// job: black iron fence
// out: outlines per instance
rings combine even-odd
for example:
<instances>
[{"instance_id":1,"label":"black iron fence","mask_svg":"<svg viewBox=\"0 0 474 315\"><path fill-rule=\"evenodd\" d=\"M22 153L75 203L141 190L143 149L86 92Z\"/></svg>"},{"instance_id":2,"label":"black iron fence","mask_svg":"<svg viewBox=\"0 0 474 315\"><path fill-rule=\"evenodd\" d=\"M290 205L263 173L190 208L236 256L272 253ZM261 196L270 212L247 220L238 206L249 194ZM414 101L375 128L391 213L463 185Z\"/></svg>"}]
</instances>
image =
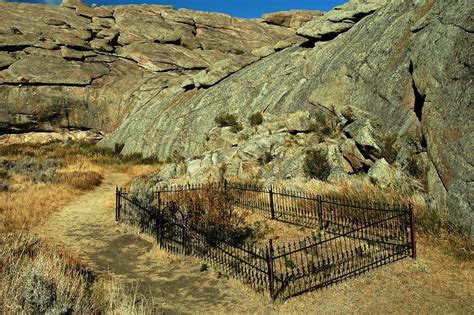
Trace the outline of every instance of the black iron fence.
<instances>
[{"instance_id":1,"label":"black iron fence","mask_svg":"<svg viewBox=\"0 0 474 315\"><path fill-rule=\"evenodd\" d=\"M222 184L174 186L157 189L145 204L123 189L116 189L116 220L130 222L155 235L160 247L177 254L198 256L258 291L267 291L273 299L280 298L284 299L332 284L342 280L406 257L416 257L415 237L413 221L413 212L410 206L389 206L382 204L357 202L343 199L318 196L298 191L226 182ZM187 193L194 191L198 192L207 189L218 190L228 196L234 205L255 211L271 219L307 227L317 228L320 232L318 238L308 237L295 242L275 245L271 239L265 246L257 246L253 244L237 244L209 234L201 228L189 223L186 213L180 206L180 200Z\"/></svg>"}]
</instances>

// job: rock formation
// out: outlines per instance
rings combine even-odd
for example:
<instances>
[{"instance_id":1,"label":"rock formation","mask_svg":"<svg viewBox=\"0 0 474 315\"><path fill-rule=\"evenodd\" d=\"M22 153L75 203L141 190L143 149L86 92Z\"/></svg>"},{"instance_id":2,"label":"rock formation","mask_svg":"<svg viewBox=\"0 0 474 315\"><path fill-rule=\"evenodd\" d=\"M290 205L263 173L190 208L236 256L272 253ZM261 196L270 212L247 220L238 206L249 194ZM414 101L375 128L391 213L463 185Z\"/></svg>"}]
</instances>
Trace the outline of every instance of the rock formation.
<instances>
[{"instance_id":1,"label":"rock formation","mask_svg":"<svg viewBox=\"0 0 474 315\"><path fill-rule=\"evenodd\" d=\"M91 130L106 134L100 145L112 147L117 143L123 144L123 154L139 152L165 159L177 151L188 159L196 154L215 125L214 118L221 112L235 113L242 118L258 111L274 115L305 110L312 116L322 115L338 117L347 138L338 150L353 168L367 170L389 150L395 152L395 159L403 170L413 159L427 166L426 186L432 208L448 212L466 225L471 224L474 187L472 84L472 60L474 3L468 0L445 1L441 0L354 0L327 13L300 11L279 12L266 15L261 19L237 19L226 15L174 9L168 6L135 5L120 7L89 7L78 1L66 1L59 7L12 3L0 3L0 132L11 133ZM388 161L377 163L377 169L382 169Z\"/></svg>"}]
</instances>

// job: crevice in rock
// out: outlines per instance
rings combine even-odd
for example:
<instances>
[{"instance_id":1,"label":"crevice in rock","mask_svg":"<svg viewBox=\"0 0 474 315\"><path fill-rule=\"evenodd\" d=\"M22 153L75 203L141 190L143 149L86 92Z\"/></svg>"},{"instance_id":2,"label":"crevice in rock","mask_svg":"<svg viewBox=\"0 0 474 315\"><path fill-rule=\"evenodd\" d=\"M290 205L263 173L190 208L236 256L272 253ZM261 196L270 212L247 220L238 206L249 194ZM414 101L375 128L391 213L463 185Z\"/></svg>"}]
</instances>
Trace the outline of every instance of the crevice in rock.
<instances>
[{"instance_id":1,"label":"crevice in rock","mask_svg":"<svg viewBox=\"0 0 474 315\"><path fill-rule=\"evenodd\" d=\"M413 76L414 67L412 61L410 61L409 70L410 74L412 78L412 86L414 93L415 98L414 105L414 111L416 116L421 123L422 118L422 114L423 108L425 102L425 98L426 96L421 93L417 87Z\"/></svg>"},{"instance_id":2,"label":"crevice in rock","mask_svg":"<svg viewBox=\"0 0 474 315\"><path fill-rule=\"evenodd\" d=\"M190 83L181 87L183 88L185 92L188 91L193 90L195 88L195 84L194 83Z\"/></svg>"},{"instance_id":3,"label":"crevice in rock","mask_svg":"<svg viewBox=\"0 0 474 315\"><path fill-rule=\"evenodd\" d=\"M8 65L0 66L0 71L1 71L5 70L9 68L11 64Z\"/></svg>"},{"instance_id":4,"label":"crevice in rock","mask_svg":"<svg viewBox=\"0 0 474 315\"><path fill-rule=\"evenodd\" d=\"M22 82L5 82L1 83L1 85L10 86L15 86L19 87L24 86L45 86L74 87L83 87L88 86L92 83L77 84L79 83L56 83L36 82L29 82L26 81Z\"/></svg>"},{"instance_id":5,"label":"crevice in rock","mask_svg":"<svg viewBox=\"0 0 474 315\"><path fill-rule=\"evenodd\" d=\"M305 134L309 134L313 132L313 130L288 130L288 133L291 135Z\"/></svg>"},{"instance_id":6,"label":"crevice in rock","mask_svg":"<svg viewBox=\"0 0 474 315\"><path fill-rule=\"evenodd\" d=\"M318 40L315 38L304 37L308 40L304 42L298 47L305 48L314 48Z\"/></svg>"},{"instance_id":7,"label":"crevice in rock","mask_svg":"<svg viewBox=\"0 0 474 315\"><path fill-rule=\"evenodd\" d=\"M0 134L5 135L18 135L30 133L57 133L62 131L56 130L52 130L39 128L33 125L28 125L27 128L21 128L21 130L19 126L15 128L14 125L10 125L14 128L5 128L0 127ZM97 133L97 134L101 134L103 132L99 131L93 130L93 128L78 126L71 126L71 127L64 128L66 127L60 127L61 130L65 130L74 132L77 131L77 132L82 131L93 131ZM23 127L26 125L20 125Z\"/></svg>"},{"instance_id":8,"label":"crevice in rock","mask_svg":"<svg viewBox=\"0 0 474 315\"><path fill-rule=\"evenodd\" d=\"M31 47L30 45L13 45L11 46L0 46L0 51L9 52L17 52L22 51L26 48Z\"/></svg>"},{"instance_id":9,"label":"crevice in rock","mask_svg":"<svg viewBox=\"0 0 474 315\"><path fill-rule=\"evenodd\" d=\"M349 22L354 24L346 29L340 30L336 32L331 33L321 34L318 39L313 37L307 36L302 36L308 39L308 41L301 44L300 47L305 48L315 48L315 43L319 41L323 42L330 41L334 39L340 35L347 32L356 24L366 17L372 15L377 10L372 10L372 11L355 14L355 15L351 17L344 20L338 21L330 21L336 24L343 22Z\"/></svg>"},{"instance_id":10,"label":"crevice in rock","mask_svg":"<svg viewBox=\"0 0 474 315\"><path fill-rule=\"evenodd\" d=\"M420 146L421 144L422 150L423 148L425 152L427 148L427 143L426 138L424 134L422 134L422 137L420 141Z\"/></svg>"}]
</instances>

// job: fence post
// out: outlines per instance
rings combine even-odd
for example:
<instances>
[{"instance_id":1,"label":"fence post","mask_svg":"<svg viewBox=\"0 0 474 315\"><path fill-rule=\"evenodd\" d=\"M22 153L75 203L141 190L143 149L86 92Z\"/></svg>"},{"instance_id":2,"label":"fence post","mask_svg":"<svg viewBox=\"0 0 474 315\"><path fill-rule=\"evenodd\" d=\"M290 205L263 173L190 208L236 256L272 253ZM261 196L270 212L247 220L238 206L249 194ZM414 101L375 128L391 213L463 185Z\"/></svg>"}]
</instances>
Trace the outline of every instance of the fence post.
<instances>
[{"instance_id":1,"label":"fence post","mask_svg":"<svg viewBox=\"0 0 474 315\"><path fill-rule=\"evenodd\" d=\"M274 220L275 220L275 210L273 196L273 186L270 186L269 194L269 198L271 213L271 219Z\"/></svg>"},{"instance_id":2,"label":"fence post","mask_svg":"<svg viewBox=\"0 0 474 315\"><path fill-rule=\"evenodd\" d=\"M318 218L320 229L321 231L323 227L323 220L322 215L323 217L322 202L322 198L323 197L319 196L317 198L317 204Z\"/></svg>"},{"instance_id":3,"label":"fence post","mask_svg":"<svg viewBox=\"0 0 474 315\"><path fill-rule=\"evenodd\" d=\"M161 193L159 190L157 193L157 198L158 210L161 209Z\"/></svg>"},{"instance_id":4,"label":"fence post","mask_svg":"<svg viewBox=\"0 0 474 315\"><path fill-rule=\"evenodd\" d=\"M121 221L122 203L122 188L118 188L118 200L117 205L118 203L117 210L117 215L118 221Z\"/></svg>"},{"instance_id":5,"label":"fence post","mask_svg":"<svg viewBox=\"0 0 474 315\"><path fill-rule=\"evenodd\" d=\"M163 248L163 244L164 230L164 219L163 210L162 212L160 208L161 216L160 214L161 220L159 220L159 234L157 234L157 238L159 235L159 240L160 248Z\"/></svg>"},{"instance_id":6,"label":"fence post","mask_svg":"<svg viewBox=\"0 0 474 315\"><path fill-rule=\"evenodd\" d=\"M415 234L414 215L413 208L411 204L411 202L408 207L409 209L410 223L410 227L411 245L411 251L412 249L411 257L414 259L416 259L416 241Z\"/></svg>"},{"instance_id":7,"label":"fence post","mask_svg":"<svg viewBox=\"0 0 474 315\"><path fill-rule=\"evenodd\" d=\"M225 178L223 183L224 185L224 191L227 192L228 186L227 178L226 180Z\"/></svg>"},{"instance_id":8,"label":"fence post","mask_svg":"<svg viewBox=\"0 0 474 315\"><path fill-rule=\"evenodd\" d=\"M156 240L158 244L160 240L160 238L159 240L160 234L160 221L159 219L160 207L156 207L158 208L155 208L155 226Z\"/></svg>"},{"instance_id":9,"label":"fence post","mask_svg":"<svg viewBox=\"0 0 474 315\"><path fill-rule=\"evenodd\" d=\"M115 212L115 220L117 223L119 219L118 202L119 197L118 190L118 186L116 186L116 195Z\"/></svg>"},{"instance_id":10,"label":"fence post","mask_svg":"<svg viewBox=\"0 0 474 315\"><path fill-rule=\"evenodd\" d=\"M274 256L273 241L271 238L269 241L269 246L267 256L268 271L269 281L269 286L270 296L272 300L276 299L275 293L274 280L274 272L273 268L274 262Z\"/></svg>"}]
</instances>

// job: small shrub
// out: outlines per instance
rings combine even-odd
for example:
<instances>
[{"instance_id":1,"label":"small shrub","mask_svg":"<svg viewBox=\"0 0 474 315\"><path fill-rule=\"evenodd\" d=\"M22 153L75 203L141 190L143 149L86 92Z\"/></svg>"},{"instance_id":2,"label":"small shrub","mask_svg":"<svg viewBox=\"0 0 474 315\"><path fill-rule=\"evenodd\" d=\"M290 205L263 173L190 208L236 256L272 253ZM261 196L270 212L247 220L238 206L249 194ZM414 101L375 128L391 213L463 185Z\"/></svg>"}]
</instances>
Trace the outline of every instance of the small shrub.
<instances>
[{"instance_id":1,"label":"small shrub","mask_svg":"<svg viewBox=\"0 0 474 315\"><path fill-rule=\"evenodd\" d=\"M23 275L24 277L25 289L22 293L21 300L23 303L26 310L34 314L43 313L52 308L57 298L56 294L57 288L52 279L48 279L45 275L38 273L34 269L30 269L25 271Z\"/></svg>"},{"instance_id":2,"label":"small shrub","mask_svg":"<svg viewBox=\"0 0 474 315\"><path fill-rule=\"evenodd\" d=\"M238 125L238 123L237 116L233 114L221 113L220 114L216 116L215 121L219 127L231 127L237 125Z\"/></svg>"},{"instance_id":3,"label":"small shrub","mask_svg":"<svg viewBox=\"0 0 474 315\"><path fill-rule=\"evenodd\" d=\"M241 123L237 123L237 124L231 126L231 132L236 133L241 132L239 131L243 130L243 125L242 127Z\"/></svg>"},{"instance_id":4,"label":"small shrub","mask_svg":"<svg viewBox=\"0 0 474 315\"><path fill-rule=\"evenodd\" d=\"M171 154L170 154L166 160L166 163L174 163L176 164L181 163L185 161L185 158L176 150Z\"/></svg>"},{"instance_id":5,"label":"small shrub","mask_svg":"<svg viewBox=\"0 0 474 315\"><path fill-rule=\"evenodd\" d=\"M207 264L203 263L202 263L200 267L200 272L202 272L207 271L208 267Z\"/></svg>"},{"instance_id":6,"label":"small shrub","mask_svg":"<svg viewBox=\"0 0 474 315\"><path fill-rule=\"evenodd\" d=\"M1 168L0 166L0 179L8 179L9 177L8 170L4 169L6 168Z\"/></svg>"},{"instance_id":7,"label":"small shrub","mask_svg":"<svg viewBox=\"0 0 474 315\"><path fill-rule=\"evenodd\" d=\"M248 228L250 229L250 233L249 238L252 242L256 242L260 240L265 238L265 236L271 233L273 233L273 229L270 227L268 225L265 221L256 221Z\"/></svg>"},{"instance_id":8,"label":"small shrub","mask_svg":"<svg viewBox=\"0 0 474 315\"><path fill-rule=\"evenodd\" d=\"M124 144L122 143L115 143L114 146L114 153L119 154L121 153L124 147Z\"/></svg>"},{"instance_id":9,"label":"small shrub","mask_svg":"<svg viewBox=\"0 0 474 315\"><path fill-rule=\"evenodd\" d=\"M7 170L3 168L0 167L0 192L4 191L8 191L9 187L9 177L10 177Z\"/></svg>"},{"instance_id":10,"label":"small shrub","mask_svg":"<svg viewBox=\"0 0 474 315\"><path fill-rule=\"evenodd\" d=\"M263 123L263 117L261 113L259 112L257 112L249 116L249 122L251 126L255 126L260 125Z\"/></svg>"},{"instance_id":11,"label":"small shrub","mask_svg":"<svg viewBox=\"0 0 474 315\"><path fill-rule=\"evenodd\" d=\"M245 224L245 213L239 213L233 208L230 197L219 190L208 187L204 189L196 191L187 191L177 194L174 198L178 198L180 206L186 213L189 224L202 232L213 241L223 240L233 243L242 243L244 239L248 236L249 230Z\"/></svg>"},{"instance_id":12,"label":"small shrub","mask_svg":"<svg viewBox=\"0 0 474 315\"><path fill-rule=\"evenodd\" d=\"M8 179L4 179L0 178L0 192L4 191L8 191L9 189L9 183Z\"/></svg>"},{"instance_id":13,"label":"small shrub","mask_svg":"<svg viewBox=\"0 0 474 315\"><path fill-rule=\"evenodd\" d=\"M313 150L308 150L306 154L304 161L303 168L304 172L308 177L318 179L323 181L327 179L330 173L330 166L326 158L325 154L321 151Z\"/></svg>"},{"instance_id":14,"label":"small shrub","mask_svg":"<svg viewBox=\"0 0 474 315\"><path fill-rule=\"evenodd\" d=\"M417 179L421 179L425 178L426 174L426 170L422 162L422 161L414 156L410 156L407 161L406 166L406 171L412 176Z\"/></svg>"},{"instance_id":15,"label":"small shrub","mask_svg":"<svg viewBox=\"0 0 474 315\"><path fill-rule=\"evenodd\" d=\"M57 169L64 166L64 162L59 160L53 159L46 159L42 160L35 157L27 157L19 161L12 162L10 167L10 171L22 175L26 177L30 180L35 183L53 183L57 182L58 178L58 174L56 172Z\"/></svg>"},{"instance_id":16,"label":"small shrub","mask_svg":"<svg viewBox=\"0 0 474 315\"><path fill-rule=\"evenodd\" d=\"M310 129L311 132L316 132L320 134L325 137L329 137L335 134L339 131L339 127L337 125L336 121L333 119L328 118L327 115L326 115L322 113L318 113L315 118L315 122L311 124Z\"/></svg>"},{"instance_id":17,"label":"small shrub","mask_svg":"<svg viewBox=\"0 0 474 315\"><path fill-rule=\"evenodd\" d=\"M102 175L96 172L92 171L81 172L75 171L76 172L62 173L61 176L61 180L65 183L69 185L74 188L82 190L90 190L101 184L103 179Z\"/></svg>"}]
</instances>

